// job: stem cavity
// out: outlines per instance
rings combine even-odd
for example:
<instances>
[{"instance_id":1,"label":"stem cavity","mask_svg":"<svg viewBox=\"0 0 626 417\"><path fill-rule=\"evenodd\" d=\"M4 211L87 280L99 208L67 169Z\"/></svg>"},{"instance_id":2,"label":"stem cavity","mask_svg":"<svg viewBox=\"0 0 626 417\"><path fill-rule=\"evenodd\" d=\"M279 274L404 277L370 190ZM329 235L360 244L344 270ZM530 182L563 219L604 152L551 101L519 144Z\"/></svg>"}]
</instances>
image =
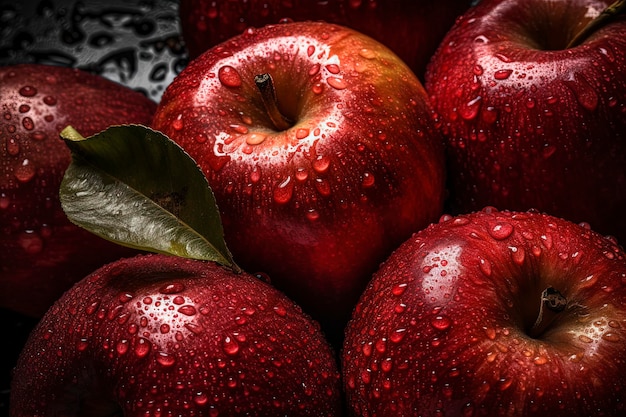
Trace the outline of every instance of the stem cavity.
<instances>
[{"instance_id":1,"label":"stem cavity","mask_svg":"<svg viewBox=\"0 0 626 417\"><path fill-rule=\"evenodd\" d=\"M267 113L276 129L280 131L290 128L293 124L293 122L283 115L278 108L278 102L273 80L269 73L266 73L255 76L254 81L261 94Z\"/></svg>"},{"instance_id":2,"label":"stem cavity","mask_svg":"<svg viewBox=\"0 0 626 417\"><path fill-rule=\"evenodd\" d=\"M529 335L534 338L539 337L550 325L553 322L560 312L564 311L567 305L567 299L557 290L552 287L548 287L542 292L540 302L539 312L536 320L529 332Z\"/></svg>"},{"instance_id":3,"label":"stem cavity","mask_svg":"<svg viewBox=\"0 0 626 417\"><path fill-rule=\"evenodd\" d=\"M626 0L617 0L602 11L600 15L599 15L583 28L570 42L567 46L567 48L572 48L578 46L591 35L595 31L613 20L620 15L626 13Z\"/></svg>"}]
</instances>

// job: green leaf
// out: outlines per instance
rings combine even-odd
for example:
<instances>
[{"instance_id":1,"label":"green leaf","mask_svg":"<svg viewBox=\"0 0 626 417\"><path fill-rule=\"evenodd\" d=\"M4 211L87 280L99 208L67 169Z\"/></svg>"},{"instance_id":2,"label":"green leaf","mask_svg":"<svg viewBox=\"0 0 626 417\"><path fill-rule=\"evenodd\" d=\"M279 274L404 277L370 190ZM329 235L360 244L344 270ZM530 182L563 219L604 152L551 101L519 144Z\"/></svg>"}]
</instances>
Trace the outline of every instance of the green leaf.
<instances>
[{"instance_id":1,"label":"green leaf","mask_svg":"<svg viewBox=\"0 0 626 417\"><path fill-rule=\"evenodd\" d=\"M142 250L216 262L239 271L224 240L221 220L214 196L204 175L196 163L184 150L162 133L140 125L125 125L111 127L89 138L84 138L70 125L61 132L61 136L72 153L72 162L66 171L60 187L60 198L63 209L71 221L99 236L122 245Z\"/></svg>"}]
</instances>

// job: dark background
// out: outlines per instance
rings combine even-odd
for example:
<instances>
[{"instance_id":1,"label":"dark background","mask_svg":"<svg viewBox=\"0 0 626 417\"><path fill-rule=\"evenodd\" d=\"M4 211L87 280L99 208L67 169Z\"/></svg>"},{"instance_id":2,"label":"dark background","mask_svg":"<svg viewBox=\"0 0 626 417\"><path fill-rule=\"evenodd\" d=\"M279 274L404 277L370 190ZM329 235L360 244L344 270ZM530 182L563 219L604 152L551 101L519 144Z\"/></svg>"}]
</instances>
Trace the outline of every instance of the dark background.
<instances>
[{"instance_id":1,"label":"dark background","mask_svg":"<svg viewBox=\"0 0 626 417\"><path fill-rule=\"evenodd\" d=\"M138 90L158 102L165 88L187 63L187 54L180 35L177 0L0 0L0 66L22 63L40 63L79 68L100 75ZM8 407L11 370L30 332L37 322L37 318L23 316L11 311L0 309L1 354L0 367L0 417L8 416Z\"/></svg>"}]
</instances>

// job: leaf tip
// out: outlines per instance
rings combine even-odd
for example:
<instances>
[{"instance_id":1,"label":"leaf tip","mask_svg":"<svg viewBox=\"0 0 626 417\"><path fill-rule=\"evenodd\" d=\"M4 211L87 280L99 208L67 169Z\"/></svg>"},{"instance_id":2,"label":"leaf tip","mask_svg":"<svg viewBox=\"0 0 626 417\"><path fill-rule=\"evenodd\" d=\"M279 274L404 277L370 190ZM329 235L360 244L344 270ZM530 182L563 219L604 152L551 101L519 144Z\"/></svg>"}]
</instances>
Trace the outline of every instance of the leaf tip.
<instances>
[{"instance_id":1,"label":"leaf tip","mask_svg":"<svg viewBox=\"0 0 626 417\"><path fill-rule=\"evenodd\" d=\"M69 125L63 129L60 133L61 138L65 140L71 141L75 142L85 140L85 139L75 128L70 125Z\"/></svg>"}]
</instances>

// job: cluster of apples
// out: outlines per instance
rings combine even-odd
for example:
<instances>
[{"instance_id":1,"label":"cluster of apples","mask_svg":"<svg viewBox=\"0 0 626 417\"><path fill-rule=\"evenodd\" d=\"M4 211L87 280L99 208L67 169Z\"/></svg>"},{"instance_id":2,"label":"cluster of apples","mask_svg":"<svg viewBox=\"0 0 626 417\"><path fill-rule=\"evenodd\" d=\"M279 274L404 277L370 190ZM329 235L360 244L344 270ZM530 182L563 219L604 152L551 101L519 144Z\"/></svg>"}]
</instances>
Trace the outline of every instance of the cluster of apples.
<instances>
[{"instance_id":1,"label":"cluster of apples","mask_svg":"<svg viewBox=\"0 0 626 417\"><path fill-rule=\"evenodd\" d=\"M626 410L626 253L619 244L626 236L626 42L625 2L604 0L483 0L479 2L285 1L228 1L180 0L182 28L192 59L165 91L158 104L133 91L75 70L29 65L0 68L0 138L4 138L0 183L0 218L3 226L0 306L41 316L14 369L11 391L11 416L379 416L621 416Z\"/></svg>"}]
</instances>

